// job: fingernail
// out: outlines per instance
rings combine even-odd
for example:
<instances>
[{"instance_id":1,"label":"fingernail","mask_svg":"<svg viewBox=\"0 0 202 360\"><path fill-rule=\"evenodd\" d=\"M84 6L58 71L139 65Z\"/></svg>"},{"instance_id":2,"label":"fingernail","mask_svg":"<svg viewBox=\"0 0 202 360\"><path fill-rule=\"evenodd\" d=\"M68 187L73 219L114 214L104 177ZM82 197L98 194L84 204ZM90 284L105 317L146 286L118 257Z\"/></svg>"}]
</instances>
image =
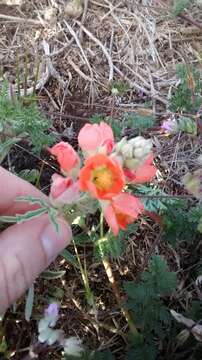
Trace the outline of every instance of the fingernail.
<instances>
[{"instance_id":1,"label":"fingernail","mask_svg":"<svg viewBox=\"0 0 202 360\"><path fill-rule=\"evenodd\" d=\"M71 229L66 223L61 220L58 220L59 228L59 232L57 232L53 224L49 223L44 229L41 235L41 239L44 250L49 261L50 262L69 244L72 236Z\"/></svg>"}]
</instances>

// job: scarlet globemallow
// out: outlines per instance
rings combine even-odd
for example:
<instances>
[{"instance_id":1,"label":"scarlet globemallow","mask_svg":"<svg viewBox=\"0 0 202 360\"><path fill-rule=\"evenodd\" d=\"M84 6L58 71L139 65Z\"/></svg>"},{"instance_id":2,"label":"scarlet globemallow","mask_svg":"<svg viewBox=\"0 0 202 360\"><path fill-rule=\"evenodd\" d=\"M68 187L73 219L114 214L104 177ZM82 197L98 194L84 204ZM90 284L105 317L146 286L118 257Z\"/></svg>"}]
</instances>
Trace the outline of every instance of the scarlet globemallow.
<instances>
[{"instance_id":1,"label":"scarlet globemallow","mask_svg":"<svg viewBox=\"0 0 202 360\"><path fill-rule=\"evenodd\" d=\"M80 162L78 155L71 145L69 143L65 142L61 142L55 145L49 150L52 155L56 157L61 169L61 171L67 174L73 169L78 166L79 166Z\"/></svg>"},{"instance_id":2,"label":"scarlet globemallow","mask_svg":"<svg viewBox=\"0 0 202 360\"><path fill-rule=\"evenodd\" d=\"M78 181L75 181L70 177L65 178L55 173L52 177L52 181L50 195L51 198L53 203L58 204L70 204L78 200L80 196L79 190L79 186Z\"/></svg>"},{"instance_id":3,"label":"scarlet globemallow","mask_svg":"<svg viewBox=\"0 0 202 360\"><path fill-rule=\"evenodd\" d=\"M121 193L115 197L109 202L102 202L103 209L105 218L107 223L112 230L115 236L117 236L119 232L119 229L125 230L128 224L132 224L136 218L137 220L138 215L142 213L144 209L144 206L140 200L130 194L126 193Z\"/></svg>"},{"instance_id":4,"label":"scarlet globemallow","mask_svg":"<svg viewBox=\"0 0 202 360\"><path fill-rule=\"evenodd\" d=\"M101 124L86 124L80 131L78 137L78 141L79 145L87 157L96 153L100 150L100 149L107 154L109 154L112 152L114 145L114 138L112 130L110 126L104 122L99 123Z\"/></svg>"},{"instance_id":5,"label":"scarlet globemallow","mask_svg":"<svg viewBox=\"0 0 202 360\"><path fill-rule=\"evenodd\" d=\"M124 174L122 169L116 160L114 160L103 154L98 154L93 156L92 156L86 160L84 166L80 171L79 178L80 190L86 192L90 192L92 196L98 199L112 199L116 195L121 192L125 184L125 179Z\"/></svg>"},{"instance_id":6,"label":"scarlet globemallow","mask_svg":"<svg viewBox=\"0 0 202 360\"><path fill-rule=\"evenodd\" d=\"M126 177L126 181L133 184L139 184L151 181L155 176L157 171L155 167L152 163L153 163L153 155L154 154L150 153L146 160L136 169L135 170L131 170L127 168L124 168L124 173Z\"/></svg>"}]
</instances>

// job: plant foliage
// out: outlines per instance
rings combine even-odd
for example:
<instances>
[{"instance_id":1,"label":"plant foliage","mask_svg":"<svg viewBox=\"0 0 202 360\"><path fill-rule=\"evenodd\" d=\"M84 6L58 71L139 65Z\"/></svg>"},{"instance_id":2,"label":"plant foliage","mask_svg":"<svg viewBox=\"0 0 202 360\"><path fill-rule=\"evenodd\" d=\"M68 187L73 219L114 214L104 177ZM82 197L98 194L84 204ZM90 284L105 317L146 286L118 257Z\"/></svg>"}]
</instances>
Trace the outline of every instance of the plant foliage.
<instances>
[{"instance_id":1,"label":"plant foliage","mask_svg":"<svg viewBox=\"0 0 202 360\"><path fill-rule=\"evenodd\" d=\"M176 89L174 94L171 98L170 105L170 109L175 112L181 112L179 111L185 112L183 111L194 113L198 111L202 103L202 99L201 95L202 89L202 81L200 72L196 68L183 64L179 64L176 68L177 73L180 82Z\"/></svg>"},{"instance_id":2,"label":"plant foliage","mask_svg":"<svg viewBox=\"0 0 202 360\"><path fill-rule=\"evenodd\" d=\"M14 98L16 99L10 99L8 93L8 85L6 81L3 84L0 94L0 139L3 144L3 139L4 137L6 142L6 136L22 138L27 137L33 146L33 151L39 153L43 147L51 145L54 141L54 136L48 133L51 124L39 110L35 102L31 102L26 105L23 103L22 99Z\"/></svg>"},{"instance_id":3,"label":"plant foliage","mask_svg":"<svg viewBox=\"0 0 202 360\"><path fill-rule=\"evenodd\" d=\"M182 202L177 202L174 204L168 204L165 212L164 213L164 236L167 241L174 245L180 242L180 241L193 242L195 241L197 237L198 225L201 217L202 211L202 207L199 205L190 209L189 208L189 204Z\"/></svg>"},{"instance_id":4,"label":"plant foliage","mask_svg":"<svg viewBox=\"0 0 202 360\"><path fill-rule=\"evenodd\" d=\"M172 11L173 15L176 16L180 15L183 10L187 7L190 1L191 0L175 0L174 5Z\"/></svg>"},{"instance_id":5,"label":"plant foliage","mask_svg":"<svg viewBox=\"0 0 202 360\"><path fill-rule=\"evenodd\" d=\"M149 264L148 270L143 273L141 277L141 281L139 283L131 282L126 282L124 286L128 297L126 304L127 308L131 310L137 326L141 331L142 338L138 340L138 347L137 344L137 337L132 345L132 352L135 359L139 359L146 360L155 359L155 355L156 353L154 343L155 336L162 338L165 336L165 329L170 327L171 320L170 315L167 307L164 303L163 298L171 295L175 290L177 283L176 274L168 270L166 262L159 256L153 256ZM128 359L132 359L131 355L130 353ZM150 354L152 358L149 358Z\"/></svg>"}]
</instances>

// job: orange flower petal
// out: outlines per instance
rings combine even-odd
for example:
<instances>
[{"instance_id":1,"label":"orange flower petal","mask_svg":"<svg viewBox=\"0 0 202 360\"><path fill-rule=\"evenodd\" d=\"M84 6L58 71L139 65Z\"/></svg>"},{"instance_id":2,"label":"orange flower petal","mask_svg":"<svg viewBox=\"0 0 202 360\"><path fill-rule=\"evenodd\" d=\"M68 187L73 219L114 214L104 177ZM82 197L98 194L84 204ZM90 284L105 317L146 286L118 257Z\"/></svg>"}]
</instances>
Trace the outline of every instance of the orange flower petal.
<instances>
[{"instance_id":1,"label":"orange flower petal","mask_svg":"<svg viewBox=\"0 0 202 360\"><path fill-rule=\"evenodd\" d=\"M137 171L135 173L134 179L132 181L133 184L139 184L147 182L149 182L155 177L157 169L152 165L144 165L140 167L139 167Z\"/></svg>"},{"instance_id":2,"label":"orange flower petal","mask_svg":"<svg viewBox=\"0 0 202 360\"><path fill-rule=\"evenodd\" d=\"M119 226L118 224L116 215L112 205L109 205L104 211L104 216L106 221L108 225L112 230L115 236L117 236L119 232Z\"/></svg>"},{"instance_id":3,"label":"orange flower petal","mask_svg":"<svg viewBox=\"0 0 202 360\"><path fill-rule=\"evenodd\" d=\"M133 219L137 218L140 213L144 210L144 206L140 200L132 195L127 193L121 193L113 199L113 205L117 212L123 213L130 217L135 218Z\"/></svg>"},{"instance_id":4,"label":"orange flower petal","mask_svg":"<svg viewBox=\"0 0 202 360\"><path fill-rule=\"evenodd\" d=\"M132 223L136 218L137 220L138 215L143 212L144 208L144 207L140 200L137 198L127 193L122 193L117 196L113 198L110 204L104 208L104 214L106 221L116 237L118 234L119 228L123 230L125 230L128 224Z\"/></svg>"},{"instance_id":5,"label":"orange flower petal","mask_svg":"<svg viewBox=\"0 0 202 360\"><path fill-rule=\"evenodd\" d=\"M149 182L155 177L157 169L156 169L154 165L152 165L153 159L153 153L150 153L146 160L144 161L142 165L137 168L137 169L133 171L129 169L124 169L124 173L126 177L131 183L135 184L139 184L147 182Z\"/></svg>"},{"instance_id":6,"label":"orange flower petal","mask_svg":"<svg viewBox=\"0 0 202 360\"><path fill-rule=\"evenodd\" d=\"M79 182L81 191L88 191L95 197L99 199L110 199L116 195L121 192L125 184L125 179L124 174L119 164L114 160L110 158L103 154L98 154L86 159L84 167L80 171L79 178Z\"/></svg>"}]
</instances>

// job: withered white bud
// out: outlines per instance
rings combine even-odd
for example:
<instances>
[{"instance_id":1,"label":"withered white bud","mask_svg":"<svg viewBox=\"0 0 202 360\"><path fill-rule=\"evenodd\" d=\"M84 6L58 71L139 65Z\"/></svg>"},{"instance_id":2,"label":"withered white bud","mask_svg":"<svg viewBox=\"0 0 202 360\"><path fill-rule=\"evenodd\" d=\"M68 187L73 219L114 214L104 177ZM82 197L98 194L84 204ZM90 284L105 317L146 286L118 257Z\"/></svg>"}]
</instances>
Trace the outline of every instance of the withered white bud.
<instances>
[{"instance_id":1,"label":"withered white bud","mask_svg":"<svg viewBox=\"0 0 202 360\"><path fill-rule=\"evenodd\" d=\"M115 144L115 152L119 154L120 153L122 152L122 148L126 145L128 140L127 139L126 137L125 137L120 140L122 141L119 141L119 142Z\"/></svg>"},{"instance_id":2,"label":"withered white bud","mask_svg":"<svg viewBox=\"0 0 202 360\"><path fill-rule=\"evenodd\" d=\"M124 137L120 142L116 144L115 149L115 155L120 157L121 156L123 160L122 162L124 166L132 170L133 170L139 167L144 161L148 156L152 149L152 141L149 139L145 139L141 136L139 136L132 139L128 140Z\"/></svg>"}]
</instances>

